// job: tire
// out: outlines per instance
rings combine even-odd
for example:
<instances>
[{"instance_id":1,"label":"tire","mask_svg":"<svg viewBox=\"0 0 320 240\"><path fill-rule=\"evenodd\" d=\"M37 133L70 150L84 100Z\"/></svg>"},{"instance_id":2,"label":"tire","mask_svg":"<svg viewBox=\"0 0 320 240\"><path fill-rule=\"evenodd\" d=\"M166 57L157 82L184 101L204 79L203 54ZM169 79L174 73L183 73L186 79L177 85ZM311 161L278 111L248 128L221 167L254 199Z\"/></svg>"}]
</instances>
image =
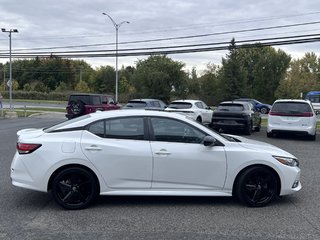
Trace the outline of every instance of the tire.
<instances>
[{"instance_id":1,"label":"tire","mask_svg":"<svg viewBox=\"0 0 320 240\"><path fill-rule=\"evenodd\" d=\"M266 132L268 138L274 137L273 136L272 132Z\"/></svg>"},{"instance_id":2,"label":"tire","mask_svg":"<svg viewBox=\"0 0 320 240\"><path fill-rule=\"evenodd\" d=\"M251 135L252 133L252 124L250 121L247 126L245 128L244 133L247 135Z\"/></svg>"},{"instance_id":3,"label":"tire","mask_svg":"<svg viewBox=\"0 0 320 240\"><path fill-rule=\"evenodd\" d=\"M260 166L256 166L247 169L240 175L237 181L236 186L235 192L240 201L246 204L251 207L261 207L265 206L271 202L278 194L278 182L276 177L274 173L270 170L264 167Z\"/></svg>"},{"instance_id":4,"label":"tire","mask_svg":"<svg viewBox=\"0 0 320 240\"><path fill-rule=\"evenodd\" d=\"M198 116L196 120L197 122L202 123L202 119L201 116Z\"/></svg>"},{"instance_id":5,"label":"tire","mask_svg":"<svg viewBox=\"0 0 320 240\"><path fill-rule=\"evenodd\" d=\"M259 125L255 127L255 131L258 132L260 132L261 128L261 124L259 124Z\"/></svg>"},{"instance_id":6,"label":"tire","mask_svg":"<svg viewBox=\"0 0 320 240\"><path fill-rule=\"evenodd\" d=\"M264 107L261 107L260 112L263 114L267 114L268 112L268 108Z\"/></svg>"},{"instance_id":7,"label":"tire","mask_svg":"<svg viewBox=\"0 0 320 240\"><path fill-rule=\"evenodd\" d=\"M85 109L84 105L82 101L74 101L70 102L70 109L71 113L75 116L79 116L83 114Z\"/></svg>"},{"instance_id":8,"label":"tire","mask_svg":"<svg viewBox=\"0 0 320 240\"><path fill-rule=\"evenodd\" d=\"M312 141L315 141L316 139L316 133L313 135L309 135L309 139Z\"/></svg>"},{"instance_id":9,"label":"tire","mask_svg":"<svg viewBox=\"0 0 320 240\"><path fill-rule=\"evenodd\" d=\"M63 170L56 175L52 183L52 194L55 201L62 207L66 209L73 210L81 209L85 208L91 204L96 198L98 194L98 185L95 176L87 170L79 167L72 167Z\"/></svg>"}]
</instances>

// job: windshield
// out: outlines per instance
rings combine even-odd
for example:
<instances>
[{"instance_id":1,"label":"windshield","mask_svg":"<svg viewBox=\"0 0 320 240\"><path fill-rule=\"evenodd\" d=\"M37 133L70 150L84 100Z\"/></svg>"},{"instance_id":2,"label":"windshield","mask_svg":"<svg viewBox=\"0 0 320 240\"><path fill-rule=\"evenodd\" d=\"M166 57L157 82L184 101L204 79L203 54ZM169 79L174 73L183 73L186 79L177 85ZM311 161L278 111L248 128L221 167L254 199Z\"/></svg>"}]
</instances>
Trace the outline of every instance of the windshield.
<instances>
[{"instance_id":1,"label":"windshield","mask_svg":"<svg viewBox=\"0 0 320 240\"><path fill-rule=\"evenodd\" d=\"M169 104L168 108L179 109L188 109L192 107L192 104L187 102L173 102Z\"/></svg>"},{"instance_id":2,"label":"windshield","mask_svg":"<svg viewBox=\"0 0 320 240\"><path fill-rule=\"evenodd\" d=\"M320 103L320 94L318 95L310 95L305 98L313 103Z\"/></svg>"}]
</instances>

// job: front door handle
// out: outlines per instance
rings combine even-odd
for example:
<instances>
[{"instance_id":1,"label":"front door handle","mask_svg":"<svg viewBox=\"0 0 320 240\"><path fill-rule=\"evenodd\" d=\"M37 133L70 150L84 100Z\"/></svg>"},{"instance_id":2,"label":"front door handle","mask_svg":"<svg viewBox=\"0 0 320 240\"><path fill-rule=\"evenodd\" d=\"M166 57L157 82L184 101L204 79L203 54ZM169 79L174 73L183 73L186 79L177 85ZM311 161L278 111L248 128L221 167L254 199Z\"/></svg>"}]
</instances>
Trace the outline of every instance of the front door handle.
<instances>
[{"instance_id":1,"label":"front door handle","mask_svg":"<svg viewBox=\"0 0 320 240\"><path fill-rule=\"evenodd\" d=\"M155 152L155 154L160 155L170 155L171 153L164 149L162 149L160 150Z\"/></svg>"}]
</instances>

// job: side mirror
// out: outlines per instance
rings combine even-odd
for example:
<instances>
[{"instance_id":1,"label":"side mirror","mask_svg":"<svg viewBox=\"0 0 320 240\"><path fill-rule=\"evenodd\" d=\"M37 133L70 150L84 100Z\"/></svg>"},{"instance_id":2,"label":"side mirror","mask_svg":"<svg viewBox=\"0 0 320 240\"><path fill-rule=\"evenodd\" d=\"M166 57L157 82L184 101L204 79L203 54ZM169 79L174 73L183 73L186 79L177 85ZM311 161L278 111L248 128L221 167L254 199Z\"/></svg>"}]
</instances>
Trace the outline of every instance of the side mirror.
<instances>
[{"instance_id":1,"label":"side mirror","mask_svg":"<svg viewBox=\"0 0 320 240\"><path fill-rule=\"evenodd\" d=\"M203 145L206 146L213 146L215 145L217 141L214 137L210 136L205 136L204 140L203 141Z\"/></svg>"}]
</instances>

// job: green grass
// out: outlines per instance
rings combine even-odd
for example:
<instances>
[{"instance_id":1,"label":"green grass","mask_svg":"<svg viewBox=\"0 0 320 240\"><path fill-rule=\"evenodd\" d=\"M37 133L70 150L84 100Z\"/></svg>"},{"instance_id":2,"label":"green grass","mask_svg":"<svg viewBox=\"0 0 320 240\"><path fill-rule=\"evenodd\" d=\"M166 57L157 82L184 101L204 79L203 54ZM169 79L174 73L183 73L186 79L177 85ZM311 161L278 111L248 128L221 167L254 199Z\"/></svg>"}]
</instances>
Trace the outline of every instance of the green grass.
<instances>
[{"instance_id":1,"label":"green grass","mask_svg":"<svg viewBox=\"0 0 320 240\"><path fill-rule=\"evenodd\" d=\"M52 112L59 112L64 113L65 111L65 109L57 108L25 108L27 109L21 108L17 108L13 110L16 112L17 112L18 117L29 117L30 115L37 114ZM0 117L1 117L5 116L6 112L10 111L6 109L7 110L0 111Z\"/></svg>"}]
</instances>

